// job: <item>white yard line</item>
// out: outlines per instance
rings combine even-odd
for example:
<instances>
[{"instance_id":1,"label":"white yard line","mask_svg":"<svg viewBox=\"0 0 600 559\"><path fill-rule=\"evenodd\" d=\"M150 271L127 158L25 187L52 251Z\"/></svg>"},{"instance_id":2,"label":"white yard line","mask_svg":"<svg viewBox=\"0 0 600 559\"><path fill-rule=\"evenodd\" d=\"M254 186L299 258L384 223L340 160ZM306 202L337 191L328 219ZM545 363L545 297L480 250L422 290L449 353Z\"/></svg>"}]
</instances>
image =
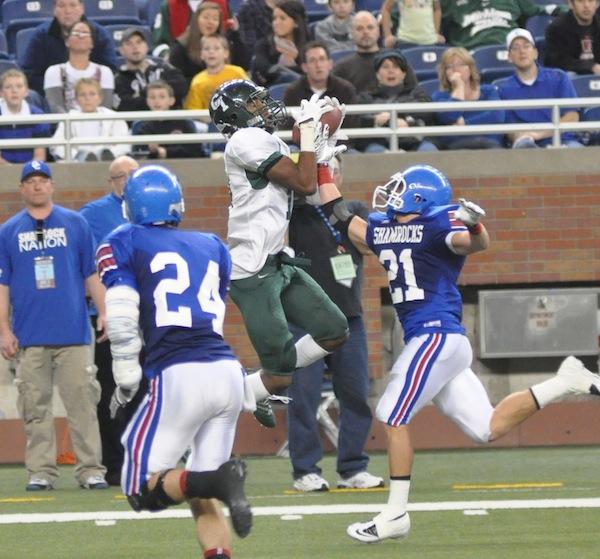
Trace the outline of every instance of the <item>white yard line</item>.
<instances>
[{"instance_id":1,"label":"white yard line","mask_svg":"<svg viewBox=\"0 0 600 559\"><path fill-rule=\"evenodd\" d=\"M553 509L576 508L600 508L600 498L583 498L579 499L500 500L468 501L455 501L428 503L413 503L408 506L409 512L429 512L479 510ZM191 515L188 509L177 508L156 513L124 511L73 512L61 513L3 514L0 517L0 524L27 524L86 521L135 520L187 518ZM313 505L253 507L254 516L310 515L359 513L377 513L381 511L382 504L341 504L337 505Z\"/></svg>"}]
</instances>

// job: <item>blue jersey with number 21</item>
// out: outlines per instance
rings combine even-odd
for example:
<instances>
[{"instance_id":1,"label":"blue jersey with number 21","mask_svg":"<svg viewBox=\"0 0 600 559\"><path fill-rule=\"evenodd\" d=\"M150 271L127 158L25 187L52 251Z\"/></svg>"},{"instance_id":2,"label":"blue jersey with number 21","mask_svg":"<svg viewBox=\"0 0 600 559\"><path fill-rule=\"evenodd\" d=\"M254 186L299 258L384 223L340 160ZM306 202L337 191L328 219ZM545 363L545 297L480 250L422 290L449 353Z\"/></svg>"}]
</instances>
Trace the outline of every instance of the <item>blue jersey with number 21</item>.
<instances>
[{"instance_id":1,"label":"blue jersey with number 21","mask_svg":"<svg viewBox=\"0 0 600 559\"><path fill-rule=\"evenodd\" d=\"M169 365L186 362L206 362L236 358L222 336L226 294L230 279L231 259L227 248L216 235L165 227L125 224L110 233L98 248L96 257L99 274L107 288L122 285L133 287L140 295L140 324L145 344L144 374L150 379Z\"/></svg>"},{"instance_id":2,"label":"blue jersey with number 21","mask_svg":"<svg viewBox=\"0 0 600 559\"><path fill-rule=\"evenodd\" d=\"M431 208L408 223L401 224L380 213L374 213L369 216L366 238L367 243L387 272L392 301L403 329L405 342L415 336L433 332L466 332L461 324L462 314L462 301L457 286L457 281L464 264L465 258L452 252L446 243L451 233L466 230L463 223L453 218L458 205Z\"/></svg>"}]
</instances>

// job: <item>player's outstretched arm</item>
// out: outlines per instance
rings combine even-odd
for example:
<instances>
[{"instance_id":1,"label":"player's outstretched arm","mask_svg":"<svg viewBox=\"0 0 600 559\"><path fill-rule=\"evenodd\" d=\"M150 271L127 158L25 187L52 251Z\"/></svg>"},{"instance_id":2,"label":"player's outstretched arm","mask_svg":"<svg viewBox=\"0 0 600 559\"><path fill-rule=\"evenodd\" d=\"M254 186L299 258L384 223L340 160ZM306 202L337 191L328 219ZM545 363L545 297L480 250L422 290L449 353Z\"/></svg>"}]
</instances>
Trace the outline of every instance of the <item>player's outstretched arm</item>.
<instances>
[{"instance_id":1,"label":"player's outstretched arm","mask_svg":"<svg viewBox=\"0 0 600 559\"><path fill-rule=\"evenodd\" d=\"M474 203L461 198L459 201L460 208L455 212L455 218L463 222L467 228L467 232L460 232L452 236L452 248L457 254L466 255L472 254L486 249L489 245L489 235L485 227L480 220L485 216L485 212L481 207Z\"/></svg>"}]
</instances>

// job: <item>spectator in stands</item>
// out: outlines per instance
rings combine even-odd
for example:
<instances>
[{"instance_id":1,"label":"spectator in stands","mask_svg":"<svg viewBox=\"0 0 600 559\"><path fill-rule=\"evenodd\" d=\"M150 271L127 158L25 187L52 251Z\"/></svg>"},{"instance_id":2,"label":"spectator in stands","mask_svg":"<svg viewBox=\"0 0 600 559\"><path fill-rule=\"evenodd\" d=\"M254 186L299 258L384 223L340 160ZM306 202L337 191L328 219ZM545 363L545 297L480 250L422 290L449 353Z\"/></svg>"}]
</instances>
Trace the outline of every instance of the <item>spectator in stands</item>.
<instances>
[{"instance_id":1,"label":"spectator in stands","mask_svg":"<svg viewBox=\"0 0 600 559\"><path fill-rule=\"evenodd\" d=\"M578 74L600 74L600 19L596 12L599 4L598 0L569 0L570 11L554 19L546 29L545 58L545 66L559 68L566 71Z\"/></svg>"},{"instance_id":2,"label":"spectator in stands","mask_svg":"<svg viewBox=\"0 0 600 559\"><path fill-rule=\"evenodd\" d=\"M148 58L149 46L143 31L135 27L130 27L123 32L119 51L125 62L115 74L114 109L122 111L128 111L149 110L146 101L146 89L149 84L157 80L163 80L169 83L175 93L175 108L181 108L183 100L187 92L187 81L182 72L167 62Z\"/></svg>"},{"instance_id":3,"label":"spectator in stands","mask_svg":"<svg viewBox=\"0 0 600 559\"><path fill-rule=\"evenodd\" d=\"M342 103L348 105L356 103L357 93L355 87L349 82L332 74L333 63L327 45L323 42L317 40L308 42L302 52L302 60L301 67L304 75L289 85L284 94L283 101L286 106L299 106L303 99L310 99L313 94L318 93L320 97L327 96L336 98ZM351 127L348 123L352 118L349 114L345 120L345 125Z\"/></svg>"},{"instance_id":4,"label":"spectator in stands","mask_svg":"<svg viewBox=\"0 0 600 559\"><path fill-rule=\"evenodd\" d=\"M346 50L353 50L356 48L352 38L352 23L354 16L354 11L355 7L354 0L328 0L328 7L332 14L317 22L315 26L315 38L325 44L330 52Z\"/></svg>"},{"instance_id":5,"label":"spectator in stands","mask_svg":"<svg viewBox=\"0 0 600 559\"><path fill-rule=\"evenodd\" d=\"M438 69L438 73L441 91L433 93L433 102L489 101L500 101L500 96L496 86L488 84L481 84L479 72L473 56L465 49L461 47L451 47L443 53ZM487 109L475 111L464 111L460 110L449 112L441 111L436 114L436 118L439 124L448 125L458 125L499 124L505 122L505 110ZM436 138L436 144L443 149L490 149L503 147L503 138L500 133L490 135L473 135L441 137Z\"/></svg>"},{"instance_id":6,"label":"spectator in stands","mask_svg":"<svg viewBox=\"0 0 600 559\"><path fill-rule=\"evenodd\" d=\"M239 31L241 40L250 53L254 53L255 46L259 39L268 35L272 30L271 22L272 20L272 11L278 0L245 0L243 4L239 7L236 17L239 23Z\"/></svg>"},{"instance_id":7,"label":"spectator in stands","mask_svg":"<svg viewBox=\"0 0 600 559\"><path fill-rule=\"evenodd\" d=\"M0 89L1 93L0 104L0 115L6 117L14 117L35 114L43 114L42 110L35 106L29 104L26 100L28 92L28 85L26 75L19 69L9 69L0 76ZM45 138L51 136L50 127L45 123L30 123L28 124L0 125L0 140L14 139ZM3 148L0 152L0 163L24 163L32 159L41 160L46 160L46 147L36 147L34 148L19 148L15 149Z\"/></svg>"},{"instance_id":8,"label":"spectator in stands","mask_svg":"<svg viewBox=\"0 0 600 559\"><path fill-rule=\"evenodd\" d=\"M533 0L464 0L460 2L453 0L441 0L442 18L442 25L448 43L453 46L460 46L470 50L482 46L504 44L509 31L525 24L526 19L534 15L550 14L555 15L561 12L561 7L554 4L550 5L539 5Z\"/></svg>"},{"instance_id":9,"label":"spectator in stands","mask_svg":"<svg viewBox=\"0 0 600 559\"><path fill-rule=\"evenodd\" d=\"M445 37L440 33L442 16L440 0L424 0L417 2L413 0L384 0L381 9L381 23L384 39L384 46L390 48L398 47L406 48L424 45L445 44ZM396 5L399 13L399 23L395 36L392 29L392 11Z\"/></svg>"},{"instance_id":10,"label":"spectator in stands","mask_svg":"<svg viewBox=\"0 0 600 559\"><path fill-rule=\"evenodd\" d=\"M378 52L373 61L378 83L376 87L364 92L359 93L357 101L359 104L426 103L431 101L429 95L415 82L405 82L410 66L400 51L392 49L386 49ZM433 123L433 113L425 111L416 113L403 113L398 116L394 125L398 128L403 128L425 126ZM430 141L416 135L398 137L398 148L407 151L433 151L437 150L436 146ZM370 138L357 141L355 146L360 150L370 153L375 152L386 152L389 148L389 138ZM391 114L388 110L374 114L360 116L363 127L381 127L391 125Z\"/></svg>"},{"instance_id":11,"label":"spectator in stands","mask_svg":"<svg viewBox=\"0 0 600 559\"><path fill-rule=\"evenodd\" d=\"M88 138L110 136L127 136L129 132L126 120L99 120L75 121L70 123L70 138ZM98 81L93 78L88 77L79 79L75 86L75 92L78 109L72 109L69 113L96 113L100 115L114 113L114 111L102 106L102 90ZM116 144L112 145L81 145L71 148L71 158L77 161L85 161L112 160L119 156L128 154L131 150L131 146L127 144ZM65 159L66 149L62 146L51 147L51 152L57 161ZM63 122L60 122L54 135L54 139L65 139L65 127Z\"/></svg>"},{"instance_id":12,"label":"spectator in stands","mask_svg":"<svg viewBox=\"0 0 600 559\"><path fill-rule=\"evenodd\" d=\"M152 159L163 159L205 157L206 154L202 144L187 143L162 145L156 143L147 145L134 145L133 153L136 158L145 157ZM193 121L188 119L179 120L159 120L137 121L132 125L132 135L167 134L187 134L196 133L196 127ZM158 80L149 84L146 90L146 101L151 111L165 111L173 108L175 101L173 89L166 81Z\"/></svg>"},{"instance_id":13,"label":"spectator in stands","mask_svg":"<svg viewBox=\"0 0 600 559\"><path fill-rule=\"evenodd\" d=\"M84 0L54 0L54 18L50 21L42 23L38 26L26 49L22 66L28 78L30 87L43 95L44 91L43 83L45 71L52 65L58 64L66 61L68 57L66 42L70 35L70 30L78 21L86 21L84 13L85 8ZM94 22L89 22L95 37L93 48L90 54L91 61L107 66L112 69L116 68L117 63L113 40L109 33L101 26Z\"/></svg>"},{"instance_id":14,"label":"spectator in stands","mask_svg":"<svg viewBox=\"0 0 600 559\"><path fill-rule=\"evenodd\" d=\"M52 198L54 187L51 170L45 162L33 160L23 165L19 188L25 207L0 226L0 349L5 360L18 357L15 383L18 390L17 407L23 419L27 439L25 464L28 474L27 491L51 491L60 472L56 462L56 436L53 412L53 384L57 386L66 411L77 461L73 472L81 488L99 490L109 488L104 478L105 470L101 463L101 448L96 408L100 393L90 350L91 337L85 295L87 290L98 309L99 340L106 339L104 331L105 320L104 289L96 272L93 235L85 219L72 210L54 204Z\"/></svg>"},{"instance_id":15,"label":"spectator in stands","mask_svg":"<svg viewBox=\"0 0 600 559\"><path fill-rule=\"evenodd\" d=\"M160 11L156 15L153 25L153 42L155 46L165 44L170 46L178 38L185 32L189 24L194 13L203 0L163 0L160 7ZM219 5L228 29L230 22L229 10L227 0L210 0Z\"/></svg>"},{"instance_id":16,"label":"spectator in stands","mask_svg":"<svg viewBox=\"0 0 600 559\"><path fill-rule=\"evenodd\" d=\"M80 21L73 26L66 41L68 52L68 58L67 62L50 66L46 71L44 77L44 90L51 112L56 113L63 113L78 108L75 97L75 85L79 79L86 77L94 78L101 84L103 103L106 108L112 108L113 104L114 78L113 72L109 67L91 62L90 56L95 40L91 23L87 21Z\"/></svg>"},{"instance_id":17,"label":"spectator in stands","mask_svg":"<svg viewBox=\"0 0 600 559\"><path fill-rule=\"evenodd\" d=\"M537 66L538 53L531 33L525 29L517 28L510 32L507 38L508 59L515 66L515 74L499 82L500 98L508 100L541 99L560 99L578 97L567 74L562 70ZM551 146L553 131L525 131L508 134L513 148L531 148ZM552 108L533 108L531 109L510 109L506 111L506 122L515 123L552 122ZM578 110L571 108L563 108L561 112L560 122L577 122L579 118ZM583 147L576 139L576 135L571 132L563 132L561 136L562 145L568 147Z\"/></svg>"},{"instance_id":18,"label":"spectator in stands","mask_svg":"<svg viewBox=\"0 0 600 559\"><path fill-rule=\"evenodd\" d=\"M378 82L375 71L374 59L379 50L379 26L375 17L370 11L360 11L355 14L352 26L352 35L353 41L356 46L356 52L340 60L334 65L333 74L345 79L354 85L357 91L365 91L378 87ZM405 80L406 87L414 87L417 82L413 69L409 66Z\"/></svg>"},{"instance_id":19,"label":"spectator in stands","mask_svg":"<svg viewBox=\"0 0 600 559\"><path fill-rule=\"evenodd\" d=\"M234 79L248 79L246 72L242 67L225 63L229 58L229 43L223 35L203 36L201 42L201 53L202 59L206 65L206 69L196 75L192 81L185 103L185 109L196 110L208 109L211 98L214 92L221 84Z\"/></svg>"},{"instance_id":20,"label":"spectator in stands","mask_svg":"<svg viewBox=\"0 0 600 559\"><path fill-rule=\"evenodd\" d=\"M127 422L114 421L110 416L110 402L116 386L113 376L110 343L108 339L101 340L97 333L94 346L94 360L97 370L96 374L101 390L101 396L97 406L97 412L102 448L102 463L107 470L105 478L109 485L119 486L124 456L124 450L120 440ZM96 248L113 229L127 222L122 210L123 190L130 174L139 167L138 162L127 156L121 156L110 163L108 170L111 191L103 197L90 201L79 210L90 227L94 238ZM125 408L125 419L129 418L137 408L146 391L147 386L141 386L135 398ZM90 300L89 311L93 329L97 330L98 312L94 304Z\"/></svg>"},{"instance_id":21,"label":"spectator in stands","mask_svg":"<svg viewBox=\"0 0 600 559\"><path fill-rule=\"evenodd\" d=\"M253 80L260 85L267 86L296 80L302 73L301 67L300 54L309 37L306 14L304 6L299 0L283 0L274 7L272 17L272 29L268 36L262 38L255 44L255 60L253 68Z\"/></svg>"},{"instance_id":22,"label":"spectator in stands","mask_svg":"<svg viewBox=\"0 0 600 559\"><path fill-rule=\"evenodd\" d=\"M201 38L206 35L225 34L230 44L231 63L242 67L247 68L250 60L250 54L240 40L238 31L232 28L225 33L223 14L219 5L211 1L204 1L198 7L185 32L173 42L170 50L169 59L172 65L180 69L188 81L188 85L196 74L204 70L206 66L201 57Z\"/></svg>"}]
</instances>

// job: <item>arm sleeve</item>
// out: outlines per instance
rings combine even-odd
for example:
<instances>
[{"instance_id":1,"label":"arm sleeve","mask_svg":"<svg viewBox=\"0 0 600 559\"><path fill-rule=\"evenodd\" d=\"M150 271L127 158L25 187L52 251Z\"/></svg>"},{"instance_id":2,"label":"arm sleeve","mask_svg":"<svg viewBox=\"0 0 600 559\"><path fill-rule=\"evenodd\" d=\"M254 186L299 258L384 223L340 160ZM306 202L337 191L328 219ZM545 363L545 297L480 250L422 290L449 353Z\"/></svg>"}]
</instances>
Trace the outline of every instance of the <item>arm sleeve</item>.
<instances>
[{"instance_id":1,"label":"arm sleeve","mask_svg":"<svg viewBox=\"0 0 600 559\"><path fill-rule=\"evenodd\" d=\"M173 89L176 100L176 107L181 107L188 89L188 84L186 79L181 70L169 64L165 68L162 78L170 84ZM144 109L147 107L144 99Z\"/></svg>"},{"instance_id":2,"label":"arm sleeve","mask_svg":"<svg viewBox=\"0 0 600 559\"><path fill-rule=\"evenodd\" d=\"M161 44L171 44L174 38L170 36L168 14L168 3L163 2L158 13L156 14L154 22L152 22L153 27L152 36L154 46L157 46Z\"/></svg>"},{"instance_id":3,"label":"arm sleeve","mask_svg":"<svg viewBox=\"0 0 600 559\"><path fill-rule=\"evenodd\" d=\"M43 81L44 83L44 72L48 65L46 61L46 52L43 34L39 31L32 37L27 46L23 59L22 68L28 79L29 87L43 94L44 90Z\"/></svg>"},{"instance_id":4,"label":"arm sleeve","mask_svg":"<svg viewBox=\"0 0 600 559\"><path fill-rule=\"evenodd\" d=\"M238 131L232 136L227 145L228 153L236 164L250 172L257 173L262 175L266 173L271 166L283 156L280 150L280 146L276 138L264 130L257 128L246 128Z\"/></svg>"},{"instance_id":5,"label":"arm sleeve","mask_svg":"<svg viewBox=\"0 0 600 559\"><path fill-rule=\"evenodd\" d=\"M202 105L202 101L201 88L199 76L198 74L192 81L187 96L185 100L184 107L187 110L195 110L204 108Z\"/></svg>"},{"instance_id":6,"label":"arm sleeve","mask_svg":"<svg viewBox=\"0 0 600 559\"><path fill-rule=\"evenodd\" d=\"M485 124L497 124L504 123L505 119L505 110L497 110L489 109L491 110L479 111L466 111L464 116L466 124L472 125ZM480 100L491 101L496 101L501 100L497 89L494 85L485 89L485 93L482 95Z\"/></svg>"},{"instance_id":7,"label":"arm sleeve","mask_svg":"<svg viewBox=\"0 0 600 559\"><path fill-rule=\"evenodd\" d=\"M230 47L231 64L237 65L243 67L244 69L248 69L250 64L251 52L244 44L241 39L239 31L228 30L226 34Z\"/></svg>"},{"instance_id":8,"label":"arm sleeve","mask_svg":"<svg viewBox=\"0 0 600 559\"><path fill-rule=\"evenodd\" d=\"M464 115L464 111L439 111L436 115L436 119L440 124L447 125L451 125L455 123L458 119ZM433 102L444 102L455 103L458 101L452 97L449 92L441 92L434 92L433 97L432 95Z\"/></svg>"},{"instance_id":9,"label":"arm sleeve","mask_svg":"<svg viewBox=\"0 0 600 559\"><path fill-rule=\"evenodd\" d=\"M273 64L270 58L270 43L267 38L263 38L256 43L255 48L255 57L253 75L253 79L263 85L267 83L269 74L269 70Z\"/></svg>"}]
</instances>

